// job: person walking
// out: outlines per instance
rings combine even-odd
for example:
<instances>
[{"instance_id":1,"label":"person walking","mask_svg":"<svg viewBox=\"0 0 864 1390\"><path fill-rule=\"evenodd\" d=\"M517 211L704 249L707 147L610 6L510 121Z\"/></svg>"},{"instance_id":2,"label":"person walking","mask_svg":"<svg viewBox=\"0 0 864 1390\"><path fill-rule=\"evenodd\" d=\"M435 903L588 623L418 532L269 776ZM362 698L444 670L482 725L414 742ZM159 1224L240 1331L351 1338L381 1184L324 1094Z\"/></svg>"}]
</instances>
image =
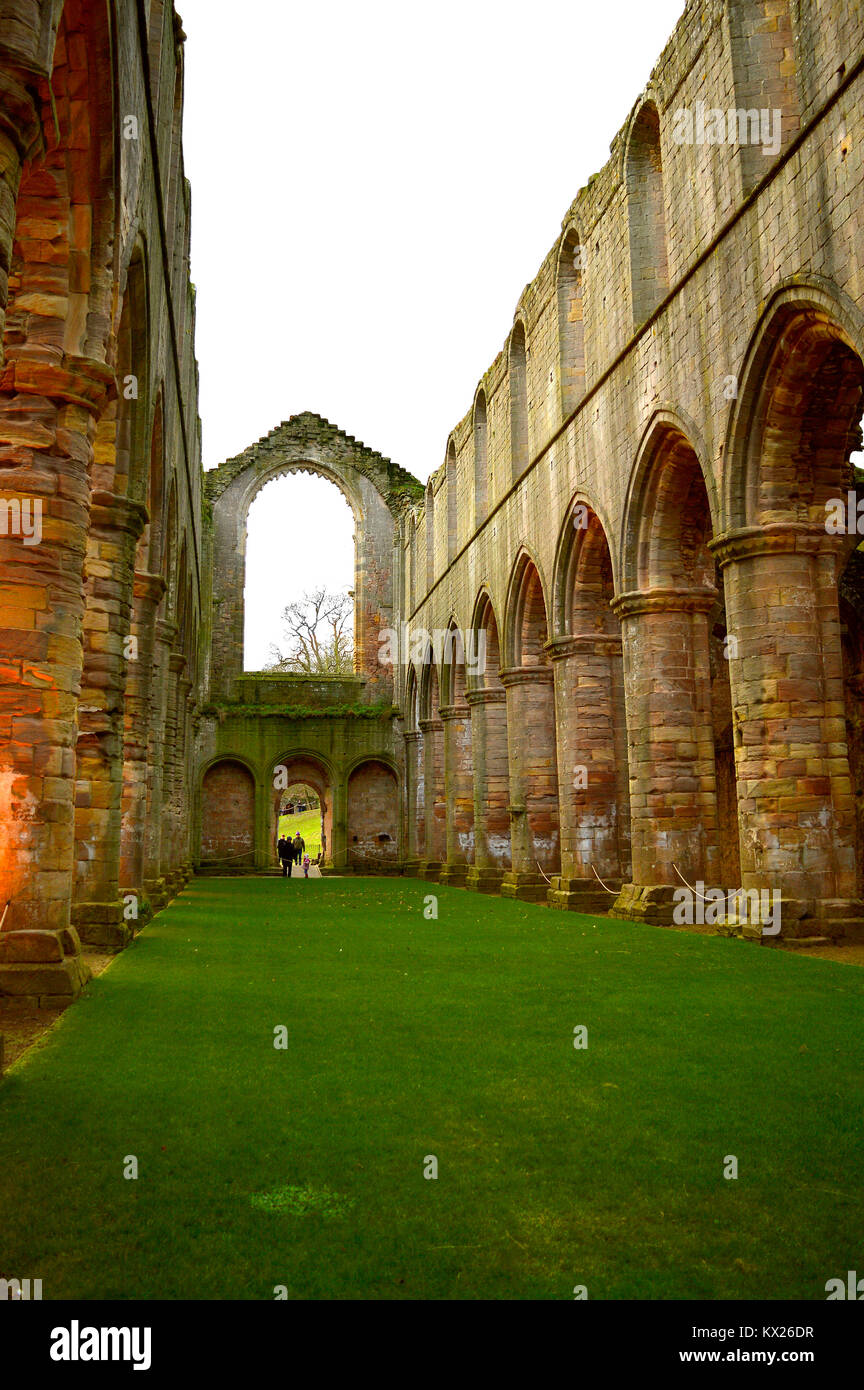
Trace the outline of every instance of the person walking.
<instances>
[{"instance_id":1,"label":"person walking","mask_svg":"<svg viewBox=\"0 0 864 1390\"><path fill-rule=\"evenodd\" d=\"M305 842L298 831L295 836L293 841L294 857L299 867L301 863L303 855L305 851Z\"/></svg>"},{"instance_id":2,"label":"person walking","mask_svg":"<svg viewBox=\"0 0 864 1390\"><path fill-rule=\"evenodd\" d=\"M308 879L309 874L310 862L310 857L308 853L303 857L303 863L304 877Z\"/></svg>"},{"instance_id":3,"label":"person walking","mask_svg":"<svg viewBox=\"0 0 864 1390\"><path fill-rule=\"evenodd\" d=\"M277 846L278 857L281 863L283 876L291 876L291 866L293 859L293 847L291 841L283 835L279 840Z\"/></svg>"}]
</instances>

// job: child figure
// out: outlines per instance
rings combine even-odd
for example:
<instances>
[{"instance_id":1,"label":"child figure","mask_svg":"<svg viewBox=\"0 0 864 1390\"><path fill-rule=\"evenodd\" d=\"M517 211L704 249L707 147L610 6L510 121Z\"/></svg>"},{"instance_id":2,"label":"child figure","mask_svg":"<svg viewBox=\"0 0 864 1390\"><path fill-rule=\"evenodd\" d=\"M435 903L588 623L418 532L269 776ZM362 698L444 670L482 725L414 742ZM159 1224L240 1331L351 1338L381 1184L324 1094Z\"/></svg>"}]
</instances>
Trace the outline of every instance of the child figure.
<instances>
[{"instance_id":1,"label":"child figure","mask_svg":"<svg viewBox=\"0 0 864 1390\"><path fill-rule=\"evenodd\" d=\"M310 857L308 853L304 856L303 863L304 877L308 878L309 873L310 861Z\"/></svg>"}]
</instances>

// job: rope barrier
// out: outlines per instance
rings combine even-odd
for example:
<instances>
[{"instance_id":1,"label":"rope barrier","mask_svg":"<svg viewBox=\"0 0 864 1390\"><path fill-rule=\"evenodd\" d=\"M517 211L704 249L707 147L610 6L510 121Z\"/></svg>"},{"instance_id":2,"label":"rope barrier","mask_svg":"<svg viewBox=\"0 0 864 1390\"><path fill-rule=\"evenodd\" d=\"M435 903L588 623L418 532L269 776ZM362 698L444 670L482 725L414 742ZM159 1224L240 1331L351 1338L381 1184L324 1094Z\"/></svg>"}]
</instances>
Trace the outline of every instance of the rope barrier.
<instances>
[{"instance_id":1,"label":"rope barrier","mask_svg":"<svg viewBox=\"0 0 864 1390\"><path fill-rule=\"evenodd\" d=\"M618 896L619 890L613 890L608 887L599 876L596 871L592 863L591 867L595 877L605 891L613 896Z\"/></svg>"},{"instance_id":2,"label":"rope barrier","mask_svg":"<svg viewBox=\"0 0 864 1390\"><path fill-rule=\"evenodd\" d=\"M672 866L680 879L694 895L704 901L708 900L705 895L699 894L695 888L686 881L673 861Z\"/></svg>"}]
</instances>

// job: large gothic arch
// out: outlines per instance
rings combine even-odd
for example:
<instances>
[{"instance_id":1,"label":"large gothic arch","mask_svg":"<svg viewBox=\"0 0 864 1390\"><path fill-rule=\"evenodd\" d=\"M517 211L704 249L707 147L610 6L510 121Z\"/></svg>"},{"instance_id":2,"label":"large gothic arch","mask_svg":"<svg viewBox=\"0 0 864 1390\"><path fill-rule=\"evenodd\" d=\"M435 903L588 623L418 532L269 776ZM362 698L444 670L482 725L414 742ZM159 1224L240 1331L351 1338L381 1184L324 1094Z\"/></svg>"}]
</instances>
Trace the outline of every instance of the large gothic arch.
<instances>
[{"instance_id":1,"label":"large gothic arch","mask_svg":"<svg viewBox=\"0 0 864 1390\"><path fill-rule=\"evenodd\" d=\"M212 693L222 695L230 693L232 679L243 673L243 649L246 527L249 508L265 484L288 473L305 472L317 474L338 486L351 508L355 518L355 669L372 687L392 689L393 667L382 664L380 633L393 625L394 605L393 553L396 528L406 506L415 499L421 488L408 473L318 416L306 413L292 417L256 444L206 475L205 489L212 508L211 544L213 561Z\"/></svg>"}]
</instances>

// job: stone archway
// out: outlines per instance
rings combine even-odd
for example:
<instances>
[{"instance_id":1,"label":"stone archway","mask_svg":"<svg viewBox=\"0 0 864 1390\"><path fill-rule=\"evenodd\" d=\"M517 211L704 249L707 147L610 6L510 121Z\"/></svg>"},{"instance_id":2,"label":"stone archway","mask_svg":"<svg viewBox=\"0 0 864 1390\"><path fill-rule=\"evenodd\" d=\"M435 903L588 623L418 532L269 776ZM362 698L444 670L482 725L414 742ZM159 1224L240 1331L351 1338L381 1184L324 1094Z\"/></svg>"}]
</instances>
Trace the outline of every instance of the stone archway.
<instances>
[{"instance_id":1,"label":"stone archway","mask_svg":"<svg viewBox=\"0 0 864 1390\"><path fill-rule=\"evenodd\" d=\"M252 502L266 483L289 473L312 472L337 485L351 507L355 520L355 662L357 674L366 678L368 689L382 699L393 692L393 668L381 661L381 631L393 627L394 604L393 559L395 528L406 506L417 500L423 489L407 472L314 414L306 413L291 418L249 449L205 475L205 489L213 511L212 540L214 583L211 694L230 698L232 681L243 673L244 602L247 516Z\"/></svg>"},{"instance_id":2,"label":"stone archway","mask_svg":"<svg viewBox=\"0 0 864 1390\"><path fill-rule=\"evenodd\" d=\"M310 787L318 797L320 805L322 838L322 864L329 867L334 864L334 797L332 776L322 761L304 753L299 753L281 758L274 767L270 783L270 792L267 810L267 851L271 859L275 857L278 834L280 806L289 790L299 785Z\"/></svg>"}]
</instances>

